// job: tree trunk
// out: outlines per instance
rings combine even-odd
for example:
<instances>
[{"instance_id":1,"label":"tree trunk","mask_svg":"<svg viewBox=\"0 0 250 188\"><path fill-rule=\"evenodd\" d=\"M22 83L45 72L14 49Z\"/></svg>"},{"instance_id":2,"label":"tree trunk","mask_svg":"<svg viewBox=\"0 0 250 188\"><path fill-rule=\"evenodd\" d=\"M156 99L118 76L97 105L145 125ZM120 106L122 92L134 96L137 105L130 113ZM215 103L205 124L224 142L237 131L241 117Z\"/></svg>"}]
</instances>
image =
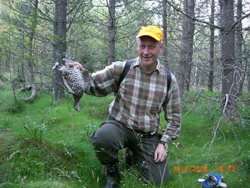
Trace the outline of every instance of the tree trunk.
<instances>
[{"instance_id":1,"label":"tree trunk","mask_svg":"<svg viewBox=\"0 0 250 188\"><path fill-rule=\"evenodd\" d=\"M235 72L235 36L235 29L230 27L233 25L234 21L234 0L219 0L220 8L221 29L221 50L222 72L222 104L223 112L228 119L234 120L237 116L237 100L236 102L237 96L237 86Z\"/></svg>"},{"instance_id":2,"label":"tree trunk","mask_svg":"<svg viewBox=\"0 0 250 188\"><path fill-rule=\"evenodd\" d=\"M33 48L33 44L34 36L36 31L37 23L37 14L38 4L38 0L31 0L32 8L32 18L30 27L29 40L29 53L28 64L29 70L28 75L29 73L29 79L31 83L34 81L34 71Z\"/></svg>"},{"instance_id":3,"label":"tree trunk","mask_svg":"<svg viewBox=\"0 0 250 188\"><path fill-rule=\"evenodd\" d=\"M188 50L187 59L186 70L185 87L186 87L185 90L188 91L189 91L190 87L191 76L191 72L193 65L193 61L192 63L193 57L192 59L193 53L193 46L194 28L194 22L190 19L188 19L188 41L187 39ZM188 15L192 18L194 18L195 15L194 14L195 0L189 0L188 3Z\"/></svg>"},{"instance_id":4,"label":"tree trunk","mask_svg":"<svg viewBox=\"0 0 250 188\"><path fill-rule=\"evenodd\" d=\"M212 0L211 5L211 10L210 25L211 23L210 28L210 53L209 66L209 70L208 85L208 89L209 91L213 91L213 86L214 70L214 26L213 28L214 22L214 0Z\"/></svg>"},{"instance_id":5,"label":"tree trunk","mask_svg":"<svg viewBox=\"0 0 250 188\"><path fill-rule=\"evenodd\" d=\"M115 0L109 0L108 10L109 12L109 24L108 31L109 29L108 42L108 64L110 64L115 61L115 40L116 30L116 26L115 21L116 23L115 12Z\"/></svg>"},{"instance_id":6,"label":"tree trunk","mask_svg":"<svg viewBox=\"0 0 250 188\"><path fill-rule=\"evenodd\" d=\"M57 62L60 64L66 64L63 60L66 56L67 43L66 42L67 36L66 38L67 30L67 0L55 0L55 9L54 28L54 34L57 39L55 42L54 47L54 56L55 62ZM63 84L62 83L62 77L61 72L55 70L54 72L54 76L53 85L56 99L64 98L65 97Z\"/></svg>"},{"instance_id":7,"label":"tree trunk","mask_svg":"<svg viewBox=\"0 0 250 188\"><path fill-rule=\"evenodd\" d=\"M163 40L164 44L163 55L163 64L167 67L168 62L167 51L167 13L166 6L167 8L166 0L162 0L163 11L162 15L163 15L162 23L163 27L162 25L163 29Z\"/></svg>"},{"instance_id":8,"label":"tree trunk","mask_svg":"<svg viewBox=\"0 0 250 188\"><path fill-rule=\"evenodd\" d=\"M237 76L238 90L238 96L241 95L243 87L243 85L245 78L245 73L242 62L242 46L243 42L242 29L242 25L241 21L239 21L238 24L236 26L236 63L238 68L236 76ZM240 20L240 19L242 16L242 0L238 0L237 7L237 20Z\"/></svg>"},{"instance_id":9,"label":"tree trunk","mask_svg":"<svg viewBox=\"0 0 250 188\"><path fill-rule=\"evenodd\" d=\"M247 90L249 94L250 92L250 69L249 65L247 61L247 58L243 58L245 59L245 61L247 68ZM244 51L245 51L245 50L244 49Z\"/></svg>"},{"instance_id":10,"label":"tree trunk","mask_svg":"<svg viewBox=\"0 0 250 188\"><path fill-rule=\"evenodd\" d=\"M179 80L180 92L181 97L183 97L183 92L184 90L189 91L191 74L191 70L193 66L192 60L193 52L193 44L194 28L194 24L192 20L188 17L184 15L183 19L182 38L181 44L180 59L180 76ZM192 18L194 17L194 11L195 1L193 0L184 0L184 12Z\"/></svg>"}]
</instances>

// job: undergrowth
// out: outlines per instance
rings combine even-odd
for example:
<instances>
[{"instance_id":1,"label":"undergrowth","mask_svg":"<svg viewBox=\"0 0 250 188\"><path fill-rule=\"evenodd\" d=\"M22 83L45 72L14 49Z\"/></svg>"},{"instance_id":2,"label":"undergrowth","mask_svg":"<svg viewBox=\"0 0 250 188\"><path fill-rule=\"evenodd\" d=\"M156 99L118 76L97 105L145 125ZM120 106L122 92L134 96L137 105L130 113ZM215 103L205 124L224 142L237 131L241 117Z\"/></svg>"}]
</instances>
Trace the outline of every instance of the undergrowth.
<instances>
[{"instance_id":1,"label":"undergrowth","mask_svg":"<svg viewBox=\"0 0 250 188\"><path fill-rule=\"evenodd\" d=\"M0 89L0 187L63 187L67 188L78 187L84 187L88 188L101 187L106 178L100 172L101 166L94 154L89 138L90 134L108 117L108 106L113 99L112 95L102 98L84 95L80 103L80 112L76 112L73 108L73 98L67 94L65 99L55 101L52 95L39 93L33 102L27 103L19 101L15 103L10 92ZM198 178L206 178L205 175L212 172L224 175L223 181L230 187L248 187L250 173L249 122L247 118L232 122L223 121L218 125L220 117L220 105L215 99L219 100L219 94L204 92L197 98L200 93L194 92L187 93L182 103L182 129L179 139L171 141L168 150L168 159L170 175L170 180L166 187L201 187L201 183L196 182ZM120 187L155 187L155 186L141 182L134 167L128 169L124 167L122 159L125 151L121 151L119 165L122 176L122 181ZM243 107L239 103L239 110L243 117L247 117L250 109L248 104ZM165 125L164 114L161 113L161 131ZM214 100L207 99L212 97Z\"/></svg>"}]
</instances>

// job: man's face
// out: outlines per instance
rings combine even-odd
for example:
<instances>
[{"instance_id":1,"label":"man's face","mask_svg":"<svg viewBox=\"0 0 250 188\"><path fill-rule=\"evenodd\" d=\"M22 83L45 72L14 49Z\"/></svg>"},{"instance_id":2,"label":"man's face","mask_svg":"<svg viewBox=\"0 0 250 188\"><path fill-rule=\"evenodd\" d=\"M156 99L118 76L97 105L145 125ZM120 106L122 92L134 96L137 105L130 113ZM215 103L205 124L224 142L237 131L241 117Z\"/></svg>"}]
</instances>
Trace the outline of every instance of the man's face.
<instances>
[{"instance_id":1,"label":"man's face","mask_svg":"<svg viewBox=\"0 0 250 188\"><path fill-rule=\"evenodd\" d=\"M137 50L140 58L140 62L143 67L148 66L152 67L157 65L157 59L160 53L162 52L163 48L163 44L150 37L146 36L142 36L144 37L140 37L140 42L136 43L137 47Z\"/></svg>"}]
</instances>

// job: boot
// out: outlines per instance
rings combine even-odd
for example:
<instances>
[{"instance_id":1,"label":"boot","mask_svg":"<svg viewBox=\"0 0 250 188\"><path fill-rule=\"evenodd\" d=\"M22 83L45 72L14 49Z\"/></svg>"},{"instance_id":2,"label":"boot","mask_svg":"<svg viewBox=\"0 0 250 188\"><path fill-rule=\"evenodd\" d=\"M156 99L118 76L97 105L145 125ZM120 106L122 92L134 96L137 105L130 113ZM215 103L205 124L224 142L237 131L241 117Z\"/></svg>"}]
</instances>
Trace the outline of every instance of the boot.
<instances>
[{"instance_id":1,"label":"boot","mask_svg":"<svg viewBox=\"0 0 250 188\"><path fill-rule=\"evenodd\" d=\"M103 167L102 171L106 176L107 177L104 185L102 188L115 188L119 185L120 181L120 175L118 169L117 163L113 164L111 164L103 165Z\"/></svg>"}]
</instances>

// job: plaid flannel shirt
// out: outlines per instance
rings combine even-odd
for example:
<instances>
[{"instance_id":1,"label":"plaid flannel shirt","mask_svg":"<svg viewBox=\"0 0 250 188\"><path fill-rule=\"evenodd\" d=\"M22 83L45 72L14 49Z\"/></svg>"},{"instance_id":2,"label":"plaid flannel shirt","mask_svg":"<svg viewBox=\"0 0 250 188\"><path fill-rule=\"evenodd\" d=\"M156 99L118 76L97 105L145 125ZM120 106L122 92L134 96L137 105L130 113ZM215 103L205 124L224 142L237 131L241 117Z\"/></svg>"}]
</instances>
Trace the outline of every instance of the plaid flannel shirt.
<instances>
[{"instance_id":1,"label":"plaid flannel shirt","mask_svg":"<svg viewBox=\"0 0 250 188\"><path fill-rule=\"evenodd\" d=\"M170 140L176 140L179 136L181 125L181 115L179 91L177 81L173 73L171 76L171 83L168 93L167 90L167 77L166 68L158 62L156 69L153 72L145 73L139 65L139 58L133 60L129 72L119 86L117 84L121 74L125 66L126 61L122 62L116 62L108 66L104 69L90 75L91 79L89 86L85 92L88 94L98 96L100 97L108 95L109 93L118 91L116 96L109 107L109 112L111 116L129 128L137 131L146 132L150 132L157 131L160 123L160 113L162 108L164 110L167 123L163 130L163 134L161 140L162 141L169 143Z\"/></svg>"}]
</instances>

